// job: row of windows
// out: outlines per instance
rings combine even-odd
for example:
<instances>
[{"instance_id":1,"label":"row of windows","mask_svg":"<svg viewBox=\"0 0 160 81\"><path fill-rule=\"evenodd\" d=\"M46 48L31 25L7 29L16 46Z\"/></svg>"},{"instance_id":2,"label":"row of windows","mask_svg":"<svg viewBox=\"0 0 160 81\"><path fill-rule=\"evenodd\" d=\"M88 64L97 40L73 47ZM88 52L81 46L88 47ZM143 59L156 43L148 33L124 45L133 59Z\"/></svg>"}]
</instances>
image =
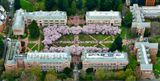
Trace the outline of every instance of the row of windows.
<instances>
[{"instance_id":1,"label":"row of windows","mask_svg":"<svg viewBox=\"0 0 160 81\"><path fill-rule=\"evenodd\" d=\"M100 66L101 68L114 69L121 69L125 67L120 66ZM99 68L99 66L90 66L93 68Z\"/></svg>"},{"instance_id":2,"label":"row of windows","mask_svg":"<svg viewBox=\"0 0 160 81\"><path fill-rule=\"evenodd\" d=\"M62 62L42 62L39 64L62 64Z\"/></svg>"},{"instance_id":3,"label":"row of windows","mask_svg":"<svg viewBox=\"0 0 160 81\"><path fill-rule=\"evenodd\" d=\"M110 20L103 20L105 21L101 20L103 21L95 20L88 20L88 22L101 22L110 23ZM120 21L116 20L112 21L115 23L120 23Z\"/></svg>"},{"instance_id":4,"label":"row of windows","mask_svg":"<svg viewBox=\"0 0 160 81\"><path fill-rule=\"evenodd\" d=\"M88 64L88 65L91 65L91 66L103 66L104 65L104 66L110 66L110 65L127 65L123 63L117 64L117 63L108 63L108 64L102 64L102 63L99 63L99 64ZM86 65L87 65L87 64Z\"/></svg>"},{"instance_id":5,"label":"row of windows","mask_svg":"<svg viewBox=\"0 0 160 81\"><path fill-rule=\"evenodd\" d=\"M41 66L41 68L62 68L62 66Z\"/></svg>"},{"instance_id":6,"label":"row of windows","mask_svg":"<svg viewBox=\"0 0 160 81\"><path fill-rule=\"evenodd\" d=\"M41 21L46 22L65 22L65 20L43 20L39 21L39 20L36 22L43 22ZM31 22L32 20L31 19L27 19L26 22Z\"/></svg>"}]
</instances>

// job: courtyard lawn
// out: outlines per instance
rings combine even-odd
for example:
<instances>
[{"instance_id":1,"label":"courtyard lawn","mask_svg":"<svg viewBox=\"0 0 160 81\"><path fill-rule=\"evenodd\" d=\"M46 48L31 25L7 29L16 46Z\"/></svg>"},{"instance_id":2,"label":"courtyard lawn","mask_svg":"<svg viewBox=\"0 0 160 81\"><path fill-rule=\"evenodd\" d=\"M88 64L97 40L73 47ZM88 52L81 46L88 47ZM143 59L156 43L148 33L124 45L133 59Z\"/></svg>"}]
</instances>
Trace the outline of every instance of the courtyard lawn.
<instances>
[{"instance_id":1,"label":"courtyard lawn","mask_svg":"<svg viewBox=\"0 0 160 81\"><path fill-rule=\"evenodd\" d=\"M92 39L89 35L85 34L79 34L78 37L79 35L79 40L82 41L94 41L94 39Z\"/></svg>"},{"instance_id":2,"label":"courtyard lawn","mask_svg":"<svg viewBox=\"0 0 160 81\"><path fill-rule=\"evenodd\" d=\"M93 35L89 35L91 36L97 40L101 41L102 40L106 39L106 41L112 41L112 36L100 34L91 34Z\"/></svg>"},{"instance_id":3,"label":"courtyard lawn","mask_svg":"<svg viewBox=\"0 0 160 81\"><path fill-rule=\"evenodd\" d=\"M73 41L74 39L74 35L70 34L71 35L63 35L60 39L59 37L58 41Z\"/></svg>"},{"instance_id":4,"label":"courtyard lawn","mask_svg":"<svg viewBox=\"0 0 160 81\"><path fill-rule=\"evenodd\" d=\"M92 47L97 44L91 43L82 43L78 45L81 46L88 47Z\"/></svg>"},{"instance_id":5,"label":"courtyard lawn","mask_svg":"<svg viewBox=\"0 0 160 81\"><path fill-rule=\"evenodd\" d=\"M37 45L33 47L32 50L33 51L40 51L38 49L38 45Z\"/></svg>"},{"instance_id":6,"label":"courtyard lawn","mask_svg":"<svg viewBox=\"0 0 160 81\"><path fill-rule=\"evenodd\" d=\"M41 42L39 49L39 51L42 51L44 48L44 46Z\"/></svg>"},{"instance_id":7,"label":"courtyard lawn","mask_svg":"<svg viewBox=\"0 0 160 81\"><path fill-rule=\"evenodd\" d=\"M104 46L110 48L112 44L113 43L103 43Z\"/></svg>"},{"instance_id":8,"label":"courtyard lawn","mask_svg":"<svg viewBox=\"0 0 160 81\"><path fill-rule=\"evenodd\" d=\"M62 43L60 44L55 45L58 47L64 47L73 45L74 44L66 43Z\"/></svg>"},{"instance_id":9,"label":"courtyard lawn","mask_svg":"<svg viewBox=\"0 0 160 81\"><path fill-rule=\"evenodd\" d=\"M30 49L36 44L34 43L29 43L28 45L28 49L29 47Z\"/></svg>"},{"instance_id":10,"label":"courtyard lawn","mask_svg":"<svg viewBox=\"0 0 160 81\"><path fill-rule=\"evenodd\" d=\"M38 49L38 44L34 43L30 43L28 44L28 48L29 48L33 51L38 50L36 51L40 51Z\"/></svg>"}]
</instances>

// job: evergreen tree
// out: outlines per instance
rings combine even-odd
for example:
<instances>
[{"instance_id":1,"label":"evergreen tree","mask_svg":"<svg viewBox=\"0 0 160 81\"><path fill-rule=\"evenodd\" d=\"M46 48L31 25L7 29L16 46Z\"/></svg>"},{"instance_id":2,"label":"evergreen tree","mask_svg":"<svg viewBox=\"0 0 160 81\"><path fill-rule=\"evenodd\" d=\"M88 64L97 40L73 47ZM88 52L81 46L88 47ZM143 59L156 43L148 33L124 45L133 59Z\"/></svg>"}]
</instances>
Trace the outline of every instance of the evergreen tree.
<instances>
[{"instance_id":1,"label":"evergreen tree","mask_svg":"<svg viewBox=\"0 0 160 81\"><path fill-rule=\"evenodd\" d=\"M1 58L3 54L3 50L4 44L2 37L0 37L0 58Z\"/></svg>"},{"instance_id":2,"label":"evergreen tree","mask_svg":"<svg viewBox=\"0 0 160 81\"><path fill-rule=\"evenodd\" d=\"M28 26L30 34L30 38L34 39L38 38L40 34L40 30L35 20L33 20L31 24Z\"/></svg>"},{"instance_id":3,"label":"evergreen tree","mask_svg":"<svg viewBox=\"0 0 160 81\"><path fill-rule=\"evenodd\" d=\"M109 50L110 51L112 52L117 50L121 51L122 50L122 46L123 42L122 44L122 39L120 35L118 35L112 44Z\"/></svg>"},{"instance_id":4,"label":"evergreen tree","mask_svg":"<svg viewBox=\"0 0 160 81\"><path fill-rule=\"evenodd\" d=\"M78 0L77 4L77 8L80 10L82 10L82 4L83 6L82 0Z\"/></svg>"},{"instance_id":5,"label":"evergreen tree","mask_svg":"<svg viewBox=\"0 0 160 81\"><path fill-rule=\"evenodd\" d=\"M127 11L123 20L123 25L125 25L127 27L131 27L132 21L132 16L133 16L131 12L129 11Z\"/></svg>"},{"instance_id":6,"label":"evergreen tree","mask_svg":"<svg viewBox=\"0 0 160 81\"><path fill-rule=\"evenodd\" d=\"M112 0L101 0L100 5L100 10L103 11L108 11L113 9L113 5Z\"/></svg>"},{"instance_id":7,"label":"evergreen tree","mask_svg":"<svg viewBox=\"0 0 160 81\"><path fill-rule=\"evenodd\" d=\"M47 11L51 11L55 3L54 0L45 0L45 8Z\"/></svg>"},{"instance_id":8,"label":"evergreen tree","mask_svg":"<svg viewBox=\"0 0 160 81\"><path fill-rule=\"evenodd\" d=\"M97 4L97 0L87 0L86 5L88 11L90 11L96 9Z\"/></svg>"},{"instance_id":9,"label":"evergreen tree","mask_svg":"<svg viewBox=\"0 0 160 81\"><path fill-rule=\"evenodd\" d=\"M14 5L15 10L17 10L21 8L20 0L15 0Z\"/></svg>"},{"instance_id":10,"label":"evergreen tree","mask_svg":"<svg viewBox=\"0 0 160 81\"><path fill-rule=\"evenodd\" d=\"M59 0L59 7L61 11L68 11L69 5L68 0Z\"/></svg>"},{"instance_id":11,"label":"evergreen tree","mask_svg":"<svg viewBox=\"0 0 160 81\"><path fill-rule=\"evenodd\" d=\"M76 6L76 1L75 0L73 1L72 2L70 10L70 14L72 15L75 15L77 10L75 9L77 9Z\"/></svg>"}]
</instances>

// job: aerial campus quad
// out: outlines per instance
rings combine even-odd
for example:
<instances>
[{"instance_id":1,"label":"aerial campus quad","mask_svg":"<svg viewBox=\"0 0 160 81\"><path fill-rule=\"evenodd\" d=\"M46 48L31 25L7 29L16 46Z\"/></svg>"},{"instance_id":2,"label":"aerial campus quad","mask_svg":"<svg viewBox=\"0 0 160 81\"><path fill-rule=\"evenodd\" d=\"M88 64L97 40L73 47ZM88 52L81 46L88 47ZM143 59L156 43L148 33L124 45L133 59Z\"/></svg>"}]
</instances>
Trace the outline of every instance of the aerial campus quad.
<instances>
[{"instance_id":1,"label":"aerial campus quad","mask_svg":"<svg viewBox=\"0 0 160 81\"><path fill-rule=\"evenodd\" d=\"M160 9L159 0L90 0L22 0L0 0L0 60L0 80L7 81L106 81L110 80L131 81L141 80L148 81L160 81L160 13Z\"/></svg>"}]
</instances>

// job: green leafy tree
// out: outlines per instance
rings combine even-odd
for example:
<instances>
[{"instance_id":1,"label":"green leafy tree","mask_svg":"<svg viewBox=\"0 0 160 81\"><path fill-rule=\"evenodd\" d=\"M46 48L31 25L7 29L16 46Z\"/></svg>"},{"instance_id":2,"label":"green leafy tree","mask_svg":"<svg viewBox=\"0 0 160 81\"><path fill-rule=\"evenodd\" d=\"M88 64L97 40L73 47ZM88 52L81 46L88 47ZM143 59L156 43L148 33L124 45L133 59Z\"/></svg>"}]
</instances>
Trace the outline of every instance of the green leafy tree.
<instances>
[{"instance_id":1,"label":"green leafy tree","mask_svg":"<svg viewBox=\"0 0 160 81\"><path fill-rule=\"evenodd\" d=\"M15 0L14 5L14 9L17 10L21 8L20 0Z\"/></svg>"},{"instance_id":2,"label":"green leafy tree","mask_svg":"<svg viewBox=\"0 0 160 81\"><path fill-rule=\"evenodd\" d=\"M136 81L136 77L132 75L130 76L128 76L125 81Z\"/></svg>"},{"instance_id":3,"label":"green leafy tree","mask_svg":"<svg viewBox=\"0 0 160 81\"><path fill-rule=\"evenodd\" d=\"M4 71L1 76L3 80L10 81L14 81L14 74L13 76L12 72L6 71Z\"/></svg>"},{"instance_id":4,"label":"green leafy tree","mask_svg":"<svg viewBox=\"0 0 160 81\"><path fill-rule=\"evenodd\" d=\"M33 39L35 39L39 37L40 35L40 30L35 20L33 20L31 24L28 26L30 34L30 38Z\"/></svg>"},{"instance_id":5,"label":"green leafy tree","mask_svg":"<svg viewBox=\"0 0 160 81\"><path fill-rule=\"evenodd\" d=\"M72 1L71 7L69 12L71 15L75 15L77 10L76 5L76 1L74 1L76 0Z\"/></svg>"},{"instance_id":6,"label":"green leafy tree","mask_svg":"<svg viewBox=\"0 0 160 81\"><path fill-rule=\"evenodd\" d=\"M86 2L86 6L88 11L96 9L99 5L99 0L87 0Z\"/></svg>"},{"instance_id":7,"label":"green leafy tree","mask_svg":"<svg viewBox=\"0 0 160 81\"><path fill-rule=\"evenodd\" d=\"M119 80L124 80L125 78L125 72L123 71L117 71L115 74L115 78Z\"/></svg>"},{"instance_id":8,"label":"green leafy tree","mask_svg":"<svg viewBox=\"0 0 160 81\"><path fill-rule=\"evenodd\" d=\"M34 8L35 6L35 10L44 10L45 8L44 7L44 3L42 2L37 2L36 4L35 2Z\"/></svg>"},{"instance_id":9,"label":"green leafy tree","mask_svg":"<svg viewBox=\"0 0 160 81\"><path fill-rule=\"evenodd\" d=\"M83 4L82 0L78 0L77 4L77 8L80 10L82 10Z\"/></svg>"},{"instance_id":10,"label":"green leafy tree","mask_svg":"<svg viewBox=\"0 0 160 81\"><path fill-rule=\"evenodd\" d=\"M68 11L69 5L68 0L59 0L59 7L61 11Z\"/></svg>"},{"instance_id":11,"label":"green leafy tree","mask_svg":"<svg viewBox=\"0 0 160 81\"><path fill-rule=\"evenodd\" d=\"M117 9L115 10L122 11L123 3L122 5L122 0L118 0L117 4L118 2L117 7Z\"/></svg>"},{"instance_id":12,"label":"green leafy tree","mask_svg":"<svg viewBox=\"0 0 160 81\"><path fill-rule=\"evenodd\" d=\"M103 11L107 11L112 10L113 6L112 3L113 5L112 0L101 0L100 5L100 10Z\"/></svg>"},{"instance_id":13,"label":"green leafy tree","mask_svg":"<svg viewBox=\"0 0 160 81\"><path fill-rule=\"evenodd\" d=\"M134 75L134 73L132 69L126 69L125 74L126 79L129 75L130 76Z\"/></svg>"},{"instance_id":14,"label":"green leafy tree","mask_svg":"<svg viewBox=\"0 0 160 81\"><path fill-rule=\"evenodd\" d=\"M4 69L4 60L2 59L0 59L0 74L1 76ZM3 80L1 78L0 76L0 80Z\"/></svg>"},{"instance_id":15,"label":"green leafy tree","mask_svg":"<svg viewBox=\"0 0 160 81\"><path fill-rule=\"evenodd\" d=\"M55 71L48 71L45 77L45 81L56 81L57 79L57 75Z\"/></svg>"},{"instance_id":16,"label":"green leafy tree","mask_svg":"<svg viewBox=\"0 0 160 81\"><path fill-rule=\"evenodd\" d=\"M132 16L133 16L131 12L129 11L127 11L123 20L123 25L125 25L125 26L130 28L132 23Z\"/></svg>"},{"instance_id":17,"label":"green leafy tree","mask_svg":"<svg viewBox=\"0 0 160 81\"><path fill-rule=\"evenodd\" d=\"M22 74L22 69L17 69L15 70L8 70L3 72L1 76L2 79L8 81L16 81L14 80L20 78L21 72Z\"/></svg>"},{"instance_id":18,"label":"green leafy tree","mask_svg":"<svg viewBox=\"0 0 160 81\"><path fill-rule=\"evenodd\" d=\"M93 78L93 74L86 74L84 78L85 81L93 81L94 77Z\"/></svg>"},{"instance_id":19,"label":"green leafy tree","mask_svg":"<svg viewBox=\"0 0 160 81\"><path fill-rule=\"evenodd\" d=\"M2 57L3 53L4 43L2 37L0 35L0 59Z\"/></svg>"},{"instance_id":20,"label":"green leafy tree","mask_svg":"<svg viewBox=\"0 0 160 81\"><path fill-rule=\"evenodd\" d=\"M113 52L113 51L117 50L121 51L122 49L122 43L123 45L122 41L122 37L119 35L118 35L112 44L109 50L109 51Z\"/></svg>"},{"instance_id":21,"label":"green leafy tree","mask_svg":"<svg viewBox=\"0 0 160 81\"><path fill-rule=\"evenodd\" d=\"M106 76L107 70L104 68L98 68L95 73L95 76L96 80L102 81L100 80L106 80L107 76L107 74Z\"/></svg>"},{"instance_id":22,"label":"green leafy tree","mask_svg":"<svg viewBox=\"0 0 160 81\"><path fill-rule=\"evenodd\" d=\"M64 73L59 73L58 76L62 81L65 79L67 79L67 75Z\"/></svg>"},{"instance_id":23,"label":"green leafy tree","mask_svg":"<svg viewBox=\"0 0 160 81\"><path fill-rule=\"evenodd\" d=\"M9 10L9 6L8 8L9 3L8 0L0 0L0 5L2 5L3 6L5 10Z\"/></svg>"},{"instance_id":24,"label":"green leafy tree","mask_svg":"<svg viewBox=\"0 0 160 81\"><path fill-rule=\"evenodd\" d=\"M29 69L25 69L22 73L20 77L20 81L42 81L42 74L41 70L39 66L34 66Z\"/></svg>"},{"instance_id":25,"label":"green leafy tree","mask_svg":"<svg viewBox=\"0 0 160 81\"><path fill-rule=\"evenodd\" d=\"M45 0L45 8L47 11L51 11L55 3L55 0Z\"/></svg>"},{"instance_id":26,"label":"green leafy tree","mask_svg":"<svg viewBox=\"0 0 160 81\"><path fill-rule=\"evenodd\" d=\"M38 76L36 77L40 80L42 76L41 68L38 66L34 67L32 67L31 70L32 74L36 76Z\"/></svg>"},{"instance_id":27,"label":"green leafy tree","mask_svg":"<svg viewBox=\"0 0 160 81\"><path fill-rule=\"evenodd\" d=\"M89 73L93 73L93 68L88 68L87 70L86 68L86 73L91 74Z\"/></svg>"},{"instance_id":28,"label":"green leafy tree","mask_svg":"<svg viewBox=\"0 0 160 81\"><path fill-rule=\"evenodd\" d=\"M160 0L156 0L156 5L160 5Z\"/></svg>"},{"instance_id":29,"label":"green leafy tree","mask_svg":"<svg viewBox=\"0 0 160 81\"><path fill-rule=\"evenodd\" d=\"M65 69L64 67L63 73L67 75L69 77L71 77L73 72L74 71L70 68L66 67Z\"/></svg>"}]
</instances>

